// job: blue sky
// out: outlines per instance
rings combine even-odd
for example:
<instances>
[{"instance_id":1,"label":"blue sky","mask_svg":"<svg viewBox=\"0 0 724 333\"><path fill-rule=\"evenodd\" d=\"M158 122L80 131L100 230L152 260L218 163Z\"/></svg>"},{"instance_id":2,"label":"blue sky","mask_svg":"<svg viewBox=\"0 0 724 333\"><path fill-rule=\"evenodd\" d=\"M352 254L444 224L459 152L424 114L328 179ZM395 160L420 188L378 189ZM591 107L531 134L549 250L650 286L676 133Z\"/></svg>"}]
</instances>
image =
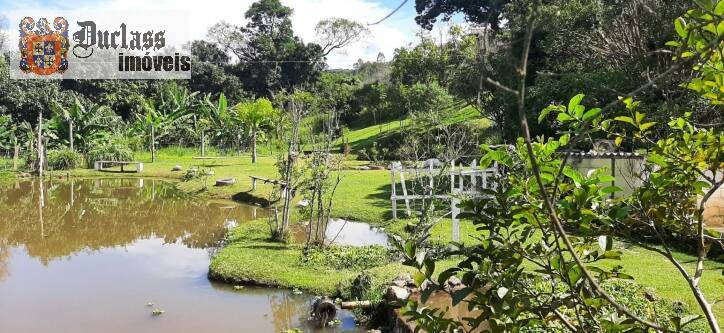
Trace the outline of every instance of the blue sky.
<instances>
[{"instance_id":1,"label":"blue sky","mask_svg":"<svg viewBox=\"0 0 724 333\"><path fill-rule=\"evenodd\" d=\"M32 12L39 9L50 10L82 10L98 13L99 17L92 20L101 21L103 12L112 12L116 10L164 10L170 8L189 12L189 39L200 39L207 38L206 34L208 27L222 20L242 25L243 13L254 0L153 0L70 0L58 1L42 0L34 2L24 2L16 0L0 0L0 13L9 12ZM296 34L309 42L314 40L314 27L319 20L334 17L342 17L354 20L364 24L377 21L388 14L400 4L402 0L280 0L286 5L294 8L293 24ZM415 35L419 30L414 21L415 11L414 0L410 0L395 15L381 24L370 27L371 34L364 40L329 56L328 63L332 68L349 68L357 59L374 60L380 51L390 58L397 47L408 45L416 40ZM10 22L10 29L14 28L16 23Z\"/></svg>"}]
</instances>

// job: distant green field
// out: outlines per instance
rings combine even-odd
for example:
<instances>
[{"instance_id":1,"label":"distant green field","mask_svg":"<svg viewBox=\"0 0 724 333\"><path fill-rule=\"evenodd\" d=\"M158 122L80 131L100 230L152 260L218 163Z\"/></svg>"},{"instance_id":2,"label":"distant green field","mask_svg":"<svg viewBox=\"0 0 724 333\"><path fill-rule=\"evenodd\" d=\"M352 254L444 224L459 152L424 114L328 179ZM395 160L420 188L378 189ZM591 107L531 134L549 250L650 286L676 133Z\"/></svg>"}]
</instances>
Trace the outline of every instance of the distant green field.
<instances>
[{"instance_id":1,"label":"distant green field","mask_svg":"<svg viewBox=\"0 0 724 333\"><path fill-rule=\"evenodd\" d=\"M362 128L354 129L345 132L342 137L335 141L336 146L342 145L345 140L354 148L358 149L372 146L372 142L378 142L381 140L401 132L404 128L412 125L411 119L406 118L387 122ZM465 122L475 122L482 129L489 127L492 123L487 119L481 118L480 114L472 107L465 107L456 112L449 118L445 120L445 124L455 124Z\"/></svg>"}]
</instances>

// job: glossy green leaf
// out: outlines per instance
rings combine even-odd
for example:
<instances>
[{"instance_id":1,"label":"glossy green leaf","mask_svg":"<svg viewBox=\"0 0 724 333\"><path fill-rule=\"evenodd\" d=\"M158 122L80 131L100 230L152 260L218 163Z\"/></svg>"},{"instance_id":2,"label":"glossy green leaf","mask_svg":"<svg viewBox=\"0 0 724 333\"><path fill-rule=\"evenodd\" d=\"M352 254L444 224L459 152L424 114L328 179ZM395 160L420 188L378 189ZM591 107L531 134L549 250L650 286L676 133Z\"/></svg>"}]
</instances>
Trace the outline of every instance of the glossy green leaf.
<instances>
[{"instance_id":1,"label":"glossy green leaf","mask_svg":"<svg viewBox=\"0 0 724 333\"><path fill-rule=\"evenodd\" d=\"M579 94L575 96L569 101L568 108L568 112L570 113L574 112L576 108L580 103L585 96L584 94Z\"/></svg>"},{"instance_id":2,"label":"glossy green leaf","mask_svg":"<svg viewBox=\"0 0 724 333\"><path fill-rule=\"evenodd\" d=\"M602 111L602 109L598 108L594 108L587 111L586 112L583 116L583 120L585 121L589 121L595 119L599 117Z\"/></svg>"},{"instance_id":3,"label":"glossy green leaf","mask_svg":"<svg viewBox=\"0 0 724 333\"><path fill-rule=\"evenodd\" d=\"M559 122L563 122L568 121L573 119L571 116L565 113L559 113L557 117L557 119Z\"/></svg>"},{"instance_id":4,"label":"glossy green leaf","mask_svg":"<svg viewBox=\"0 0 724 333\"><path fill-rule=\"evenodd\" d=\"M687 34L685 26L685 22L683 18L677 18L674 22L675 31L676 31L678 35L682 38L686 38L688 34Z\"/></svg>"},{"instance_id":5,"label":"glossy green leaf","mask_svg":"<svg viewBox=\"0 0 724 333\"><path fill-rule=\"evenodd\" d=\"M570 138L570 134L563 134L559 139L560 144L563 146L567 145L569 142Z\"/></svg>"},{"instance_id":6,"label":"glossy green leaf","mask_svg":"<svg viewBox=\"0 0 724 333\"><path fill-rule=\"evenodd\" d=\"M620 122L630 123L628 124L634 125L636 124L632 117L625 116L618 116L613 119Z\"/></svg>"}]
</instances>

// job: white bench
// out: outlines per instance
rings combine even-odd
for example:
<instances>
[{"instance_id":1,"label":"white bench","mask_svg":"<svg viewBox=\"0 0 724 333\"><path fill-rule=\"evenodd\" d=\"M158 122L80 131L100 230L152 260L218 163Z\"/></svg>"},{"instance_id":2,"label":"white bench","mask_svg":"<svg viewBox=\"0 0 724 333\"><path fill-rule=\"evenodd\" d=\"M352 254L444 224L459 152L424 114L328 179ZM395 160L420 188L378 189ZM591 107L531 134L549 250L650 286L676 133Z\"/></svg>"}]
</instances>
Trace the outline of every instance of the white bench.
<instances>
[{"instance_id":1,"label":"white bench","mask_svg":"<svg viewBox=\"0 0 724 333\"><path fill-rule=\"evenodd\" d=\"M121 172L125 172L124 166L129 165L136 165L136 172L140 174L143 170L143 163L134 161L96 161L94 164L94 170L99 171L103 170L105 167L112 166L120 166Z\"/></svg>"}]
</instances>

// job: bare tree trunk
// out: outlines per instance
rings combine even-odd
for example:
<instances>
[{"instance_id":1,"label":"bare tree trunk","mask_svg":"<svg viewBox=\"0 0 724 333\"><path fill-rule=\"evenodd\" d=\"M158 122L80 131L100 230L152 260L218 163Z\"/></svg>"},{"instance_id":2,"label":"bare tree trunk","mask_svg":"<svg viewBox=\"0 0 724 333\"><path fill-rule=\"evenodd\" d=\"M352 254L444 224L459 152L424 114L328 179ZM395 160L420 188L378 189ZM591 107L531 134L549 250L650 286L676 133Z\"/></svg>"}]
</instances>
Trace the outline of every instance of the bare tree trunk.
<instances>
[{"instance_id":1,"label":"bare tree trunk","mask_svg":"<svg viewBox=\"0 0 724 333\"><path fill-rule=\"evenodd\" d=\"M280 232L283 234L287 229L289 223L292 197L294 192L293 188L293 171L297 156L298 143L299 137L299 125L300 117L297 115L302 111L296 110L297 106L292 105L292 134L290 140L286 166L285 167L284 181L286 184L283 190L284 192L284 199L282 221Z\"/></svg>"},{"instance_id":2,"label":"bare tree trunk","mask_svg":"<svg viewBox=\"0 0 724 333\"><path fill-rule=\"evenodd\" d=\"M286 230L289 223L291 206L292 194L293 192L291 188L292 182L293 164L295 160L294 152L293 152L290 147L290 151L288 155L288 159L284 177L285 185L283 189L284 200L283 203L283 208L282 223L280 231L282 235Z\"/></svg>"},{"instance_id":3,"label":"bare tree trunk","mask_svg":"<svg viewBox=\"0 0 724 333\"><path fill-rule=\"evenodd\" d=\"M252 163L256 163L257 161L257 132L256 128L253 128L252 131L252 143L251 141L252 149Z\"/></svg>"},{"instance_id":4,"label":"bare tree trunk","mask_svg":"<svg viewBox=\"0 0 724 333\"><path fill-rule=\"evenodd\" d=\"M155 126L151 125L151 140L150 144L151 158L151 162L154 163L156 159L155 152Z\"/></svg>"},{"instance_id":5,"label":"bare tree trunk","mask_svg":"<svg viewBox=\"0 0 724 333\"><path fill-rule=\"evenodd\" d=\"M73 122L71 121L69 121L69 138L70 150L73 151L74 151L74 131Z\"/></svg>"},{"instance_id":6,"label":"bare tree trunk","mask_svg":"<svg viewBox=\"0 0 724 333\"><path fill-rule=\"evenodd\" d=\"M241 155L242 145L241 140L241 136L239 133L236 138L236 150L237 156L239 156Z\"/></svg>"},{"instance_id":7,"label":"bare tree trunk","mask_svg":"<svg viewBox=\"0 0 724 333\"><path fill-rule=\"evenodd\" d=\"M17 171L18 168L19 158L20 147L18 143L17 138L14 138L14 146L13 165L13 170L16 171Z\"/></svg>"},{"instance_id":8,"label":"bare tree trunk","mask_svg":"<svg viewBox=\"0 0 724 333\"><path fill-rule=\"evenodd\" d=\"M314 238L315 238L314 242L319 245L324 245L324 234L322 217L323 215L323 205L321 193L321 188L320 190L321 184L320 179L315 179L315 188L313 194L317 199L317 206L316 210L317 210L315 234Z\"/></svg>"},{"instance_id":9,"label":"bare tree trunk","mask_svg":"<svg viewBox=\"0 0 724 333\"><path fill-rule=\"evenodd\" d=\"M44 137L43 140L43 168L46 170L48 170L48 165L47 150L49 139L48 137Z\"/></svg>"},{"instance_id":10,"label":"bare tree trunk","mask_svg":"<svg viewBox=\"0 0 724 333\"><path fill-rule=\"evenodd\" d=\"M313 196L309 202L309 206L311 210L309 214L309 218L307 234L306 241L306 246L309 247L313 240L312 241L313 227L314 226L313 219L314 215L313 213L315 200Z\"/></svg>"},{"instance_id":11,"label":"bare tree trunk","mask_svg":"<svg viewBox=\"0 0 724 333\"><path fill-rule=\"evenodd\" d=\"M37 168L39 178L41 178L41 183L43 176L44 156L44 152L42 132L42 113L43 112L39 113L37 143L38 165L38 170Z\"/></svg>"},{"instance_id":12,"label":"bare tree trunk","mask_svg":"<svg viewBox=\"0 0 724 333\"><path fill-rule=\"evenodd\" d=\"M205 157L205 133L203 130L201 133L201 157Z\"/></svg>"}]
</instances>

